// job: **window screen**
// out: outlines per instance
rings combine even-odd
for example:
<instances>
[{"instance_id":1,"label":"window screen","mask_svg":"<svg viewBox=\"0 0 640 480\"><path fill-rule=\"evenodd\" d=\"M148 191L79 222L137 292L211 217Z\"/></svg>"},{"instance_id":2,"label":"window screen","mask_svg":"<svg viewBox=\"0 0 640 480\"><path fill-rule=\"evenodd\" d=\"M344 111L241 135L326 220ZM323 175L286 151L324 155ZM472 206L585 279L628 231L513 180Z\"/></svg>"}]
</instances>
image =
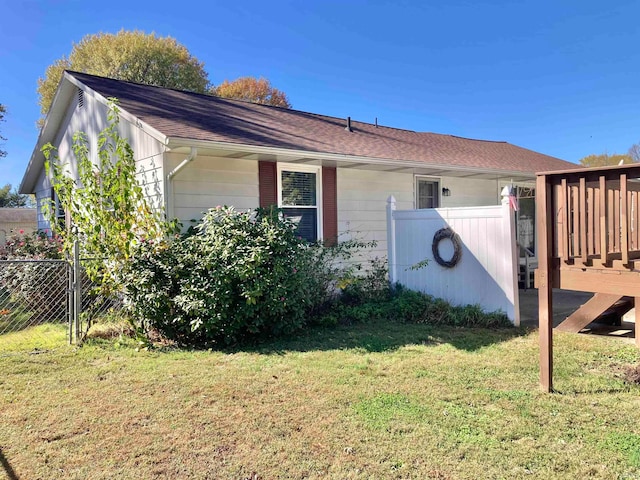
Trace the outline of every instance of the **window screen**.
<instances>
[{"instance_id":1,"label":"window screen","mask_svg":"<svg viewBox=\"0 0 640 480\"><path fill-rule=\"evenodd\" d=\"M318 241L318 212L317 189L317 174L312 172L283 171L281 173L281 207L285 216L294 222L297 226L297 233L303 238L311 242Z\"/></svg>"},{"instance_id":2,"label":"window screen","mask_svg":"<svg viewBox=\"0 0 640 480\"><path fill-rule=\"evenodd\" d=\"M439 208L439 183L436 181L417 178L416 182L417 190L417 199L416 203L418 209L431 208Z\"/></svg>"},{"instance_id":3,"label":"window screen","mask_svg":"<svg viewBox=\"0 0 640 480\"><path fill-rule=\"evenodd\" d=\"M316 206L316 173L302 172L282 171L282 206Z\"/></svg>"}]
</instances>

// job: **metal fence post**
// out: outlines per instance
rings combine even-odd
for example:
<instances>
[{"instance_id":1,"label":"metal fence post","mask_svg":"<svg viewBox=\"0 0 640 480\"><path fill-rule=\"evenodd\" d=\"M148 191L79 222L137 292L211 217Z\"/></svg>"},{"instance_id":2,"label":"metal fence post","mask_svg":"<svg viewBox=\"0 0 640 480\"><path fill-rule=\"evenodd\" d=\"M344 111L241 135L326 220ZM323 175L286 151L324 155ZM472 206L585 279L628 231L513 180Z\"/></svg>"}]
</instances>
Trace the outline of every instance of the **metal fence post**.
<instances>
[{"instance_id":1,"label":"metal fence post","mask_svg":"<svg viewBox=\"0 0 640 480\"><path fill-rule=\"evenodd\" d=\"M67 300L68 333L70 346L73 342L74 322L73 306L74 304L74 269L72 263L67 254L66 270L68 279Z\"/></svg>"},{"instance_id":2,"label":"metal fence post","mask_svg":"<svg viewBox=\"0 0 640 480\"><path fill-rule=\"evenodd\" d=\"M73 263L74 267L74 295L73 310L75 329L75 338L77 344L80 337L80 319L82 300L82 288L81 271L80 258L79 243L76 239L73 246L74 259Z\"/></svg>"}]
</instances>

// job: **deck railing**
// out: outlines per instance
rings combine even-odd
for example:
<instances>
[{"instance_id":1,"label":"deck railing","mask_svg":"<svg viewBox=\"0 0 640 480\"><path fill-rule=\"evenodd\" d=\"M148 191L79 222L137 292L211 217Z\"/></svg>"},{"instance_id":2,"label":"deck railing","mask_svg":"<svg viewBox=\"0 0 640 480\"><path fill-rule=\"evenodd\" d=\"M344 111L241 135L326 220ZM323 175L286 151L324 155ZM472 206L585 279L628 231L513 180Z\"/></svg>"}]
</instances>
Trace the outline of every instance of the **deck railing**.
<instances>
[{"instance_id":1,"label":"deck railing","mask_svg":"<svg viewBox=\"0 0 640 480\"><path fill-rule=\"evenodd\" d=\"M536 273L536 284L539 290L540 380L543 391L552 391L553 337L553 288L585 291L607 296L603 300L609 301L624 296L633 297L635 305L640 305L640 268L636 268L636 262L640 263L640 164L538 173L536 187L536 213L539 267ZM640 309L636 309L636 343L640 348Z\"/></svg>"},{"instance_id":2,"label":"deck railing","mask_svg":"<svg viewBox=\"0 0 640 480\"><path fill-rule=\"evenodd\" d=\"M638 165L599 168L562 172L554 172L547 174L547 188L551 188L555 230L552 255L559 258L562 265L576 265L588 268L604 268L633 269L633 260L640 259L640 169Z\"/></svg>"}]
</instances>

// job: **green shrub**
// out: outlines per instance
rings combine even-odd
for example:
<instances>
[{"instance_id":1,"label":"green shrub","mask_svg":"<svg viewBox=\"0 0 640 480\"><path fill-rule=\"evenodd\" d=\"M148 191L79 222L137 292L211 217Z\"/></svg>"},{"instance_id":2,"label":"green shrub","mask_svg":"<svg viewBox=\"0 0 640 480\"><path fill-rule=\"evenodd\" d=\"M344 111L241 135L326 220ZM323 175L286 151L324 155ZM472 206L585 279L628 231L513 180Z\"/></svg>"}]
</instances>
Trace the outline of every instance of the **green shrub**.
<instances>
[{"instance_id":1,"label":"green shrub","mask_svg":"<svg viewBox=\"0 0 640 480\"><path fill-rule=\"evenodd\" d=\"M40 231L28 234L25 234L23 230L19 230L18 234L10 236L4 245L0 246L0 260L6 260L27 259L32 260L55 259L63 259L63 244L62 239L58 236L49 236L47 231Z\"/></svg>"},{"instance_id":2,"label":"green shrub","mask_svg":"<svg viewBox=\"0 0 640 480\"><path fill-rule=\"evenodd\" d=\"M355 305L367 302L374 302L385 301L390 298L391 291L388 278L387 259L375 258L367 262L369 263L364 272L357 272L349 278L342 289L341 301L346 304L350 304ZM358 269L361 265L362 264L358 264Z\"/></svg>"},{"instance_id":3,"label":"green shrub","mask_svg":"<svg viewBox=\"0 0 640 480\"><path fill-rule=\"evenodd\" d=\"M349 296L336 302L332 309L323 316L322 323L326 324L376 321L383 320L401 323L410 323L467 327L484 327L495 328L512 326L512 324L503 312L484 312L479 305L453 306L444 300L433 297L429 295L407 289L397 285L389 294L387 299L380 295L376 298L370 298L358 303L354 303Z\"/></svg>"},{"instance_id":4,"label":"green shrub","mask_svg":"<svg viewBox=\"0 0 640 480\"><path fill-rule=\"evenodd\" d=\"M356 242L343 243L331 248L309 244L296 235L295 225L283 218L278 210L247 212L238 212L226 207L218 207L207 212L191 234L165 242L141 241L133 255L125 273L125 288L129 306L143 329L154 328L169 338L185 345L204 346L235 343L248 338L288 334L301 328L323 309L335 294L336 286L345 278L353 278L356 266L345 262L354 250L364 245Z\"/></svg>"}]
</instances>

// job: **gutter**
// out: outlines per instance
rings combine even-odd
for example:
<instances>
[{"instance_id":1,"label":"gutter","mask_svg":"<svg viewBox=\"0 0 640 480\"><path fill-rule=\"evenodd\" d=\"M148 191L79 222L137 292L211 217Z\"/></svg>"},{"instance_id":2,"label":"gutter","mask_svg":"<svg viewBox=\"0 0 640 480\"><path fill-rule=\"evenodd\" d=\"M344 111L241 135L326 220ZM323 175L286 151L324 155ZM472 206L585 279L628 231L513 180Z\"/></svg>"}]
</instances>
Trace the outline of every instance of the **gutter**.
<instances>
[{"instance_id":1,"label":"gutter","mask_svg":"<svg viewBox=\"0 0 640 480\"><path fill-rule=\"evenodd\" d=\"M168 173L166 177L167 195L167 218L171 219L175 218L174 206L173 189L172 180L178 173L184 169L187 164L191 162L197 157L198 153L197 148L192 146L189 154L181 163Z\"/></svg>"}]
</instances>

